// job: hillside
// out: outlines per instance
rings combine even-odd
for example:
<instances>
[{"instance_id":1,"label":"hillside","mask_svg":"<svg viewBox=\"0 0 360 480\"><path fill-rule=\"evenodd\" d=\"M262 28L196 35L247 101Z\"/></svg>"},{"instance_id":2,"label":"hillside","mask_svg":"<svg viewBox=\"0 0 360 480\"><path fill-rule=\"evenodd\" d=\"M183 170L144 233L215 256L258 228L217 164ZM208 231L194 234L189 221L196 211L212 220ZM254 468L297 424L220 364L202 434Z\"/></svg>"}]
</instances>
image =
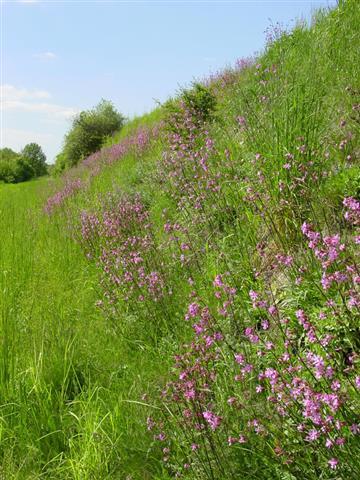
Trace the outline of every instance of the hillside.
<instances>
[{"instance_id":1,"label":"hillside","mask_svg":"<svg viewBox=\"0 0 360 480\"><path fill-rule=\"evenodd\" d=\"M359 125L360 99L360 2L347 0L333 10L317 12L310 27L300 24L291 32L274 31L262 54L242 61L183 91L153 112L129 123L99 151L58 178L44 178L19 185L0 185L0 227L3 234L0 246L0 479L138 480L158 479L354 480L360 478L360 274L359 270L360 218Z\"/></svg>"}]
</instances>

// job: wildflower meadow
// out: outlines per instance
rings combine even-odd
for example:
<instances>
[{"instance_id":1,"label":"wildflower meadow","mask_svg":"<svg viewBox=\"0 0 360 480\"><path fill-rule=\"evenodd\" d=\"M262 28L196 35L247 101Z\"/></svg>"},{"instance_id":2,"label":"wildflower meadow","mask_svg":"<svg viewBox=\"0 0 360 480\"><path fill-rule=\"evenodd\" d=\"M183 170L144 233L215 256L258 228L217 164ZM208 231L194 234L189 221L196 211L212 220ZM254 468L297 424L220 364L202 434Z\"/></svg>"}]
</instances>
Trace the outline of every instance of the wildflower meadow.
<instances>
[{"instance_id":1,"label":"wildflower meadow","mask_svg":"<svg viewBox=\"0 0 360 480\"><path fill-rule=\"evenodd\" d=\"M315 14L311 24L300 23L288 32L277 26L269 32L264 51L184 88L153 112L128 124L101 149L58 178L43 178L25 185L0 185L1 229L7 233L0 245L0 479L96 479L283 480L355 480L360 478L360 176L359 164L360 80L360 2L349 0Z\"/></svg>"}]
</instances>

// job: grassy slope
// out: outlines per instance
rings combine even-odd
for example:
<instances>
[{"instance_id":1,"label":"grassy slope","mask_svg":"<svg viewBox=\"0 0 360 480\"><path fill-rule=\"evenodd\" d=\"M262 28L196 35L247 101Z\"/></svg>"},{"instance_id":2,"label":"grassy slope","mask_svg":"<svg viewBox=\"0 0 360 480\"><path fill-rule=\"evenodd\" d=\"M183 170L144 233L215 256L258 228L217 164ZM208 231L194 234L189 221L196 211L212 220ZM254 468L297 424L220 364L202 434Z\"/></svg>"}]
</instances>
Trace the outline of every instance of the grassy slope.
<instances>
[{"instance_id":1,"label":"grassy slope","mask_svg":"<svg viewBox=\"0 0 360 480\"><path fill-rule=\"evenodd\" d=\"M80 248L68 232L66 216L60 213L49 218L43 214L42 207L53 186L51 180L42 179L28 184L0 187L1 232L0 259L1 356L0 371L0 477L21 479L41 478L66 479L167 479L167 475L151 446L152 441L143 428L149 410L142 405L142 394L153 392L166 376L171 360L170 355L183 340L181 321L189 288L184 280L175 281L178 302L168 334L157 335L157 328L145 318L135 318L123 307L118 321L122 328L109 322L95 305L100 293L98 271L85 258ZM228 148L240 178L256 176L250 164L258 151L269 160L265 167L267 178L277 178L286 152L296 148L296 138L300 136L323 156L330 149L332 165L327 166L337 174L306 192L306 200L296 198L289 211L273 209L277 228L292 235L292 226L309 216L309 211L326 210L329 218L336 220L340 198L354 192L358 171L357 160L347 163L337 146L343 135L338 126L340 118L348 116L355 101L352 92L358 90L359 8L356 2L348 2L347 7L324 18L319 14L317 27L311 30L299 28L289 37L283 37L257 61L264 66L277 65L277 76L262 87L253 67L246 71L227 87L219 89L217 119L209 128L219 151ZM168 208L174 220L184 221L184 212L179 214L170 199L155 185L154 172L164 146L160 137L140 159L130 154L98 175L87 192L74 197L67 207L75 217L82 208L96 204L97 195L116 188L141 192L148 201L155 229L161 238L163 208ZM251 251L254 236L261 235L261 222L248 215L233 224L230 213L242 202L243 186L235 182L224 195L229 217L220 208L207 212L214 219L224 216L224 228L215 230L222 254L244 279L242 288L252 284L246 273L250 268L244 252ZM210 249L203 258L198 278L204 290L222 266L217 250ZM140 125L146 125L161 117L161 110L144 119L137 119L120 138ZM235 118L244 114L251 127L244 136L238 129ZM351 155L356 155L357 132L352 130ZM289 237L289 248L296 253L297 235ZM263 95L270 98L270 103L258 101ZM273 470L268 478L275 478ZM276 194L271 200L276 205Z\"/></svg>"}]
</instances>

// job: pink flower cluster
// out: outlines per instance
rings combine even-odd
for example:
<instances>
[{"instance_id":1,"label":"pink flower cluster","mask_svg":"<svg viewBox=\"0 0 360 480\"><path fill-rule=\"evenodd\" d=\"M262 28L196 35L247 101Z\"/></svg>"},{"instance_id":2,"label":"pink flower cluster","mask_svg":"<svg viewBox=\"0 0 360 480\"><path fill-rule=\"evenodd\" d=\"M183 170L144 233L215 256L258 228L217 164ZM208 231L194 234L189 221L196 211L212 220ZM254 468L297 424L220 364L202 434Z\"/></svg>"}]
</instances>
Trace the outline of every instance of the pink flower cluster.
<instances>
[{"instance_id":1,"label":"pink flower cluster","mask_svg":"<svg viewBox=\"0 0 360 480\"><path fill-rule=\"evenodd\" d=\"M157 137L160 131L161 125L156 125L150 128L141 127L136 130L135 133L125 137L122 141L109 147L106 147L84 159L82 163L84 166L94 172L99 173L101 166L111 164L119 160L129 153L133 153L136 155L141 155L149 146L151 141Z\"/></svg>"},{"instance_id":2,"label":"pink flower cluster","mask_svg":"<svg viewBox=\"0 0 360 480\"><path fill-rule=\"evenodd\" d=\"M85 184L84 178L87 172L91 173L86 184L94 177L99 175L105 165L109 165L120 160L128 154L132 153L140 156L148 149L152 141L158 137L162 127L161 123L148 128L144 127L138 128L135 133L126 137L119 143L99 150L83 160L77 167L72 169L65 173L63 187L47 199L44 210L47 214L51 214L69 198L84 188ZM75 172L79 178L72 178Z\"/></svg>"},{"instance_id":3,"label":"pink flower cluster","mask_svg":"<svg viewBox=\"0 0 360 480\"><path fill-rule=\"evenodd\" d=\"M58 191L52 196L48 198L44 207L44 211L49 215L52 214L55 209L63 205L64 205L65 201L74 195L80 190L84 187L84 182L79 178L72 180L71 179L67 180L63 188Z\"/></svg>"},{"instance_id":4,"label":"pink flower cluster","mask_svg":"<svg viewBox=\"0 0 360 480\"><path fill-rule=\"evenodd\" d=\"M244 325L241 340L235 343L229 335L224 333L224 319L238 323L236 306L239 296L237 289L227 284L233 278L229 273L216 275L212 283L213 295L217 305L203 306L202 300L193 291L184 319L192 324L195 339L184 347L184 352L176 356L175 373L177 379L167 384L162 396L171 415L161 427L170 441L176 424L180 424L185 436L180 440L177 432L176 442L182 442L187 464L195 471L216 465L216 454L206 446L217 443L222 450L225 444L232 447L247 442L250 446L256 437L267 437L267 442L274 442L274 453L286 463L293 463L293 442L304 445L315 457L323 449L329 452L327 463L330 469L341 469L341 457L351 448L360 432L360 420L357 411L359 405L360 383L357 366L359 355L354 351L344 355L342 335L322 325L323 319L341 323L349 313L347 303L339 303L342 294L355 293L356 265L349 269L350 245L338 234L324 237L305 222L301 229L307 240L308 246L324 271L337 267L341 272L344 267L349 275L345 283L352 286L344 291L344 282L337 282L331 297L326 297L311 307L320 313L316 316L302 308L292 308L282 304L271 291L249 290L251 313ZM278 253L275 258L282 266L293 267L293 256ZM234 432L227 429L237 421L242 425L242 431ZM231 352L233 360L224 370L223 358ZM222 402L223 388L227 389L228 396L226 404ZM313 272L313 282L319 284L318 269ZM301 267L301 272L307 272L309 282L309 268ZM294 289L298 285L293 277ZM193 450L190 445L198 445Z\"/></svg>"},{"instance_id":5,"label":"pink flower cluster","mask_svg":"<svg viewBox=\"0 0 360 480\"><path fill-rule=\"evenodd\" d=\"M172 129L169 134L169 148L164 153L160 169L160 175L166 175L168 180L168 192L177 203L179 207L187 209L192 207L200 211L206 198L218 195L220 190L219 180L220 172L214 173L211 167L210 158L215 150L215 145L204 123L199 117L196 111L180 102L180 111L175 114L171 120L172 124Z\"/></svg>"},{"instance_id":6,"label":"pink flower cluster","mask_svg":"<svg viewBox=\"0 0 360 480\"><path fill-rule=\"evenodd\" d=\"M102 283L105 291L105 296L113 305L120 298L127 301L131 299L135 304L150 299L155 302L162 298L167 290L156 249L156 245L153 237L149 214L139 196L132 197L124 196L108 196L101 212L96 213L82 212L81 219L81 236L80 241L88 258L96 261L97 265L101 268L103 275Z\"/></svg>"},{"instance_id":7,"label":"pink flower cluster","mask_svg":"<svg viewBox=\"0 0 360 480\"><path fill-rule=\"evenodd\" d=\"M307 238L309 248L313 251L315 256L320 263L322 271L321 285L325 292L334 286L338 288L342 287L342 296L347 302L349 308L360 307L360 302L359 291L360 279L359 270L357 266L356 261L348 250L351 245L347 246L345 242L341 242L340 234L322 237L320 233L313 230L311 225L304 223L302 226L302 232ZM356 225L360 216L359 210L357 210L357 202L352 200L350 202L345 199L344 206L350 205L354 208L345 212L345 218L354 225Z\"/></svg>"},{"instance_id":8,"label":"pink flower cluster","mask_svg":"<svg viewBox=\"0 0 360 480\"><path fill-rule=\"evenodd\" d=\"M346 211L344 216L347 221L351 224L356 226L360 226L360 202L355 199L352 197L347 197L343 199L343 204L346 208Z\"/></svg>"}]
</instances>

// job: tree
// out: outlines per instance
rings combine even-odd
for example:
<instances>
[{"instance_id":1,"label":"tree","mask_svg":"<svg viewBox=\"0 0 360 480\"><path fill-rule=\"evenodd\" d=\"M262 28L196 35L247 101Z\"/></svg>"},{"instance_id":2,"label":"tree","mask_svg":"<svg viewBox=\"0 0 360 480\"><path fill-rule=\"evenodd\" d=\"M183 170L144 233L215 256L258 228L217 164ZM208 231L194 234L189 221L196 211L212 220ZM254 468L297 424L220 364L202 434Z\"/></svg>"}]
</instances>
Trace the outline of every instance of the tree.
<instances>
[{"instance_id":1,"label":"tree","mask_svg":"<svg viewBox=\"0 0 360 480\"><path fill-rule=\"evenodd\" d=\"M0 150L0 181L7 183L14 182L15 180L14 170L15 164L19 156L18 154L9 148L4 148Z\"/></svg>"},{"instance_id":2,"label":"tree","mask_svg":"<svg viewBox=\"0 0 360 480\"><path fill-rule=\"evenodd\" d=\"M20 155L19 154L19 158L17 159L14 171L15 173L15 179L16 177L15 183L23 182L35 177L36 175L33 167L29 162L27 158Z\"/></svg>"},{"instance_id":3,"label":"tree","mask_svg":"<svg viewBox=\"0 0 360 480\"><path fill-rule=\"evenodd\" d=\"M32 168L34 172L34 176L39 176L43 175L47 173L46 157L40 146L36 143L30 143L25 146L22 151L21 154L27 162Z\"/></svg>"},{"instance_id":4,"label":"tree","mask_svg":"<svg viewBox=\"0 0 360 480\"><path fill-rule=\"evenodd\" d=\"M19 156L20 155L11 149L6 147L2 149L0 149L0 162L7 162L15 160L19 157Z\"/></svg>"},{"instance_id":5,"label":"tree","mask_svg":"<svg viewBox=\"0 0 360 480\"><path fill-rule=\"evenodd\" d=\"M28 180L34 176L35 174L34 170L32 166L29 162L27 158L19 154L8 148L0 149L0 180L6 183L16 183Z\"/></svg>"},{"instance_id":6,"label":"tree","mask_svg":"<svg viewBox=\"0 0 360 480\"><path fill-rule=\"evenodd\" d=\"M64 156L60 154L58 157L62 165L71 166L75 165L82 159L95 152L100 149L106 137L121 129L124 123L125 119L114 107L112 103L103 99L97 106L90 110L84 111L77 115L73 121L72 127L65 137L63 152Z\"/></svg>"}]
</instances>

